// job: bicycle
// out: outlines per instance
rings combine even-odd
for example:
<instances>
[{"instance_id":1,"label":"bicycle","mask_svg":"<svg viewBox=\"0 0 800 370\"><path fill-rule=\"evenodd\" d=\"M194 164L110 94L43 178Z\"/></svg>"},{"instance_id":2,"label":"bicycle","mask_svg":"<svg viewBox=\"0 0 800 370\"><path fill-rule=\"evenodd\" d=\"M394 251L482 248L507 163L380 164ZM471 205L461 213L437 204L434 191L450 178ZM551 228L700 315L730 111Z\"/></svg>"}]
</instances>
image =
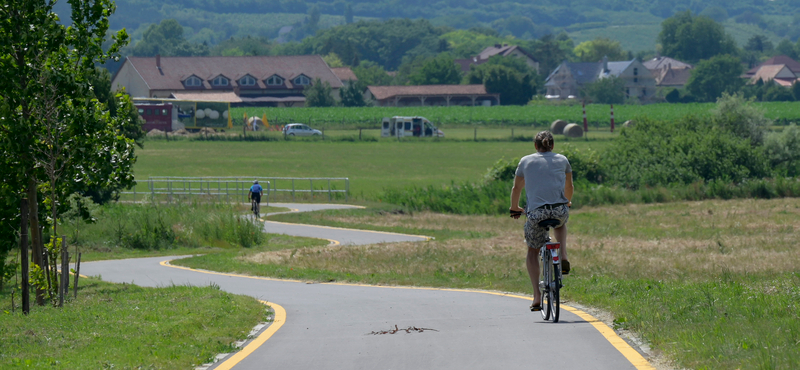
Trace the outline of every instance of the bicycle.
<instances>
[{"instance_id":1,"label":"bicycle","mask_svg":"<svg viewBox=\"0 0 800 370\"><path fill-rule=\"evenodd\" d=\"M258 202L257 202L255 198L254 197L251 201L251 207L253 212L256 219L258 219L260 215L260 206Z\"/></svg>"},{"instance_id":2,"label":"bicycle","mask_svg":"<svg viewBox=\"0 0 800 370\"><path fill-rule=\"evenodd\" d=\"M560 221L556 219L546 219L539 222L538 225L546 229L548 235L542 248L540 248L541 272L541 279L539 283L540 291L541 312L544 320L550 320L552 317L553 323L558 322L560 314L560 290L563 286L562 281L562 273L559 253L561 244L560 242L551 242L549 235L549 230L559 225ZM522 212L511 211L511 217L516 219L522 215Z\"/></svg>"},{"instance_id":3,"label":"bicycle","mask_svg":"<svg viewBox=\"0 0 800 370\"><path fill-rule=\"evenodd\" d=\"M560 290L563 286L562 281L562 274L559 251L560 253L561 242L551 242L548 234L544 247L540 249L541 269L542 279L539 283L541 296L542 307L541 312L544 320L551 320L555 323L559 321L560 311ZM539 222L539 226L544 228L549 232L550 228L557 226L560 221L556 219L547 219Z\"/></svg>"}]
</instances>

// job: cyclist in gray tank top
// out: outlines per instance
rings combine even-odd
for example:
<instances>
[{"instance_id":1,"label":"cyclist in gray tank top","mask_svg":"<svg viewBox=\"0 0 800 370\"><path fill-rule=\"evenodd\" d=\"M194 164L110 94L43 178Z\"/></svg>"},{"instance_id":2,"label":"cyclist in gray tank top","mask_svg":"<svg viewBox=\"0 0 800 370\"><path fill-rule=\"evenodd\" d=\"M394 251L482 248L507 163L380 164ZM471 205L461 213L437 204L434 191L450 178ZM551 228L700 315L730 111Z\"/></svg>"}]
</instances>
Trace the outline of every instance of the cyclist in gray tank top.
<instances>
[{"instance_id":1,"label":"cyclist in gray tank top","mask_svg":"<svg viewBox=\"0 0 800 370\"><path fill-rule=\"evenodd\" d=\"M546 219L558 219L560 223L554 229L555 238L561 243L562 259L562 273L566 275L571 271L567 253L567 224L573 189L571 165L566 157L552 152L555 140L549 131L542 131L536 135L534 142L537 152L522 158L519 162L511 195L511 205L510 210L513 218L518 218L522 212L526 212L527 220L524 227L524 234L527 247L526 265L534 292L534 299L530 308L535 311L541 309L539 282L540 268L538 258L539 250L546 241L546 229L539 226L539 222ZM519 199L524 188L527 201L526 209L519 207Z\"/></svg>"}]
</instances>

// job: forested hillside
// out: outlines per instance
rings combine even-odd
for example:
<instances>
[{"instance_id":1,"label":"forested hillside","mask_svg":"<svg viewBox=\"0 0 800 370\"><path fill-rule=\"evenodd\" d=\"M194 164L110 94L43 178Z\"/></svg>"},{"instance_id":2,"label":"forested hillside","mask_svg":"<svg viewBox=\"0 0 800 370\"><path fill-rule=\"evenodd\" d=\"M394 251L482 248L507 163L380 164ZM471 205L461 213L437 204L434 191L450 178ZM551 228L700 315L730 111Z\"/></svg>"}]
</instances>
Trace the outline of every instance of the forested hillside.
<instances>
[{"instance_id":1,"label":"forested hillside","mask_svg":"<svg viewBox=\"0 0 800 370\"><path fill-rule=\"evenodd\" d=\"M193 42L214 44L231 37L254 36L276 38L281 27L288 26L299 28L312 17L319 17L315 27L286 35L289 40L300 40L318 30L366 18L426 18L434 25L463 29L479 26L492 28L502 35L510 35L526 39L538 38L548 33L557 34L564 30L576 43L602 36L619 40L625 49L634 51L653 50L661 21L679 11L690 10L695 14L704 14L721 23L741 46L755 34L762 34L776 44L785 37L794 42L800 35L800 17L795 15L800 7L800 0L655 0L541 0L532 2L499 0L435 0L431 1L411 0L344 1L340 0L307 1L299 0L117 0L118 11L111 17L112 29L127 28L135 40L139 39L148 25L166 19L175 19L186 28L186 38ZM66 2L61 1L59 9L66 9Z\"/></svg>"}]
</instances>

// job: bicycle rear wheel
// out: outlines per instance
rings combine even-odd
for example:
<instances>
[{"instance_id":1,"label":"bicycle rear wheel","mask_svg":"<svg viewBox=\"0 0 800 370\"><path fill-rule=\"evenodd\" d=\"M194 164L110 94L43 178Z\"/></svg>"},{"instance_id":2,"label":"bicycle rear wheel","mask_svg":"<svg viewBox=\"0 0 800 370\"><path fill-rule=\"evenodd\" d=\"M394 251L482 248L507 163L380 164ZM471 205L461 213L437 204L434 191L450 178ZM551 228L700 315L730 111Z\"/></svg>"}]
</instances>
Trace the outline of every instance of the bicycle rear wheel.
<instances>
[{"instance_id":1,"label":"bicycle rear wheel","mask_svg":"<svg viewBox=\"0 0 800 370\"><path fill-rule=\"evenodd\" d=\"M552 310L552 306L550 296L550 288L552 280L552 262L549 251L545 249L541 253L542 259L542 263L541 267L542 273L542 284L540 284L541 298L541 306L542 308L541 312L543 320L550 320Z\"/></svg>"}]
</instances>

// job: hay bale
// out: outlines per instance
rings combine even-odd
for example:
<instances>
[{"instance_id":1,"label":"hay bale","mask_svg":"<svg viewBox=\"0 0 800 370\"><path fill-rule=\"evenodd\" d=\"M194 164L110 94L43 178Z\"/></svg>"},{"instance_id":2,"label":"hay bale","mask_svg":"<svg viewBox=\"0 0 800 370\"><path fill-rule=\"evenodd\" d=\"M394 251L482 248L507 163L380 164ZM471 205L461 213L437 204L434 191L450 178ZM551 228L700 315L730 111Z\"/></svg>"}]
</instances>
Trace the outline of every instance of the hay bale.
<instances>
[{"instance_id":1,"label":"hay bale","mask_svg":"<svg viewBox=\"0 0 800 370\"><path fill-rule=\"evenodd\" d=\"M196 118L201 119L202 119L206 117L206 114L204 110L197 110L195 114Z\"/></svg>"},{"instance_id":2,"label":"hay bale","mask_svg":"<svg viewBox=\"0 0 800 370\"><path fill-rule=\"evenodd\" d=\"M635 121L631 120L628 120L624 122L622 126L627 128L631 128L635 126Z\"/></svg>"},{"instance_id":3,"label":"hay bale","mask_svg":"<svg viewBox=\"0 0 800 370\"><path fill-rule=\"evenodd\" d=\"M208 116L209 118L213 120L217 120L219 118L220 114L218 111L212 110Z\"/></svg>"},{"instance_id":4,"label":"hay bale","mask_svg":"<svg viewBox=\"0 0 800 370\"><path fill-rule=\"evenodd\" d=\"M583 128L579 125L575 123L570 123L564 127L563 134L568 137L573 138L579 138L583 136Z\"/></svg>"},{"instance_id":5,"label":"hay bale","mask_svg":"<svg viewBox=\"0 0 800 370\"><path fill-rule=\"evenodd\" d=\"M225 110L222 114L222 115L224 119L228 119L228 110Z\"/></svg>"},{"instance_id":6,"label":"hay bale","mask_svg":"<svg viewBox=\"0 0 800 370\"><path fill-rule=\"evenodd\" d=\"M180 129L173 132L173 135L182 136L186 136L190 134L186 129Z\"/></svg>"},{"instance_id":7,"label":"hay bale","mask_svg":"<svg viewBox=\"0 0 800 370\"><path fill-rule=\"evenodd\" d=\"M147 134L148 137L163 136L164 136L164 131L162 131L158 129L151 129Z\"/></svg>"},{"instance_id":8,"label":"hay bale","mask_svg":"<svg viewBox=\"0 0 800 370\"><path fill-rule=\"evenodd\" d=\"M216 133L215 129L209 127L205 127L200 130L201 135L202 134L216 134Z\"/></svg>"},{"instance_id":9,"label":"hay bale","mask_svg":"<svg viewBox=\"0 0 800 370\"><path fill-rule=\"evenodd\" d=\"M555 135L559 134L563 134L564 130L568 123L566 121L562 120L559 119L552 122L550 129L550 132Z\"/></svg>"}]
</instances>

